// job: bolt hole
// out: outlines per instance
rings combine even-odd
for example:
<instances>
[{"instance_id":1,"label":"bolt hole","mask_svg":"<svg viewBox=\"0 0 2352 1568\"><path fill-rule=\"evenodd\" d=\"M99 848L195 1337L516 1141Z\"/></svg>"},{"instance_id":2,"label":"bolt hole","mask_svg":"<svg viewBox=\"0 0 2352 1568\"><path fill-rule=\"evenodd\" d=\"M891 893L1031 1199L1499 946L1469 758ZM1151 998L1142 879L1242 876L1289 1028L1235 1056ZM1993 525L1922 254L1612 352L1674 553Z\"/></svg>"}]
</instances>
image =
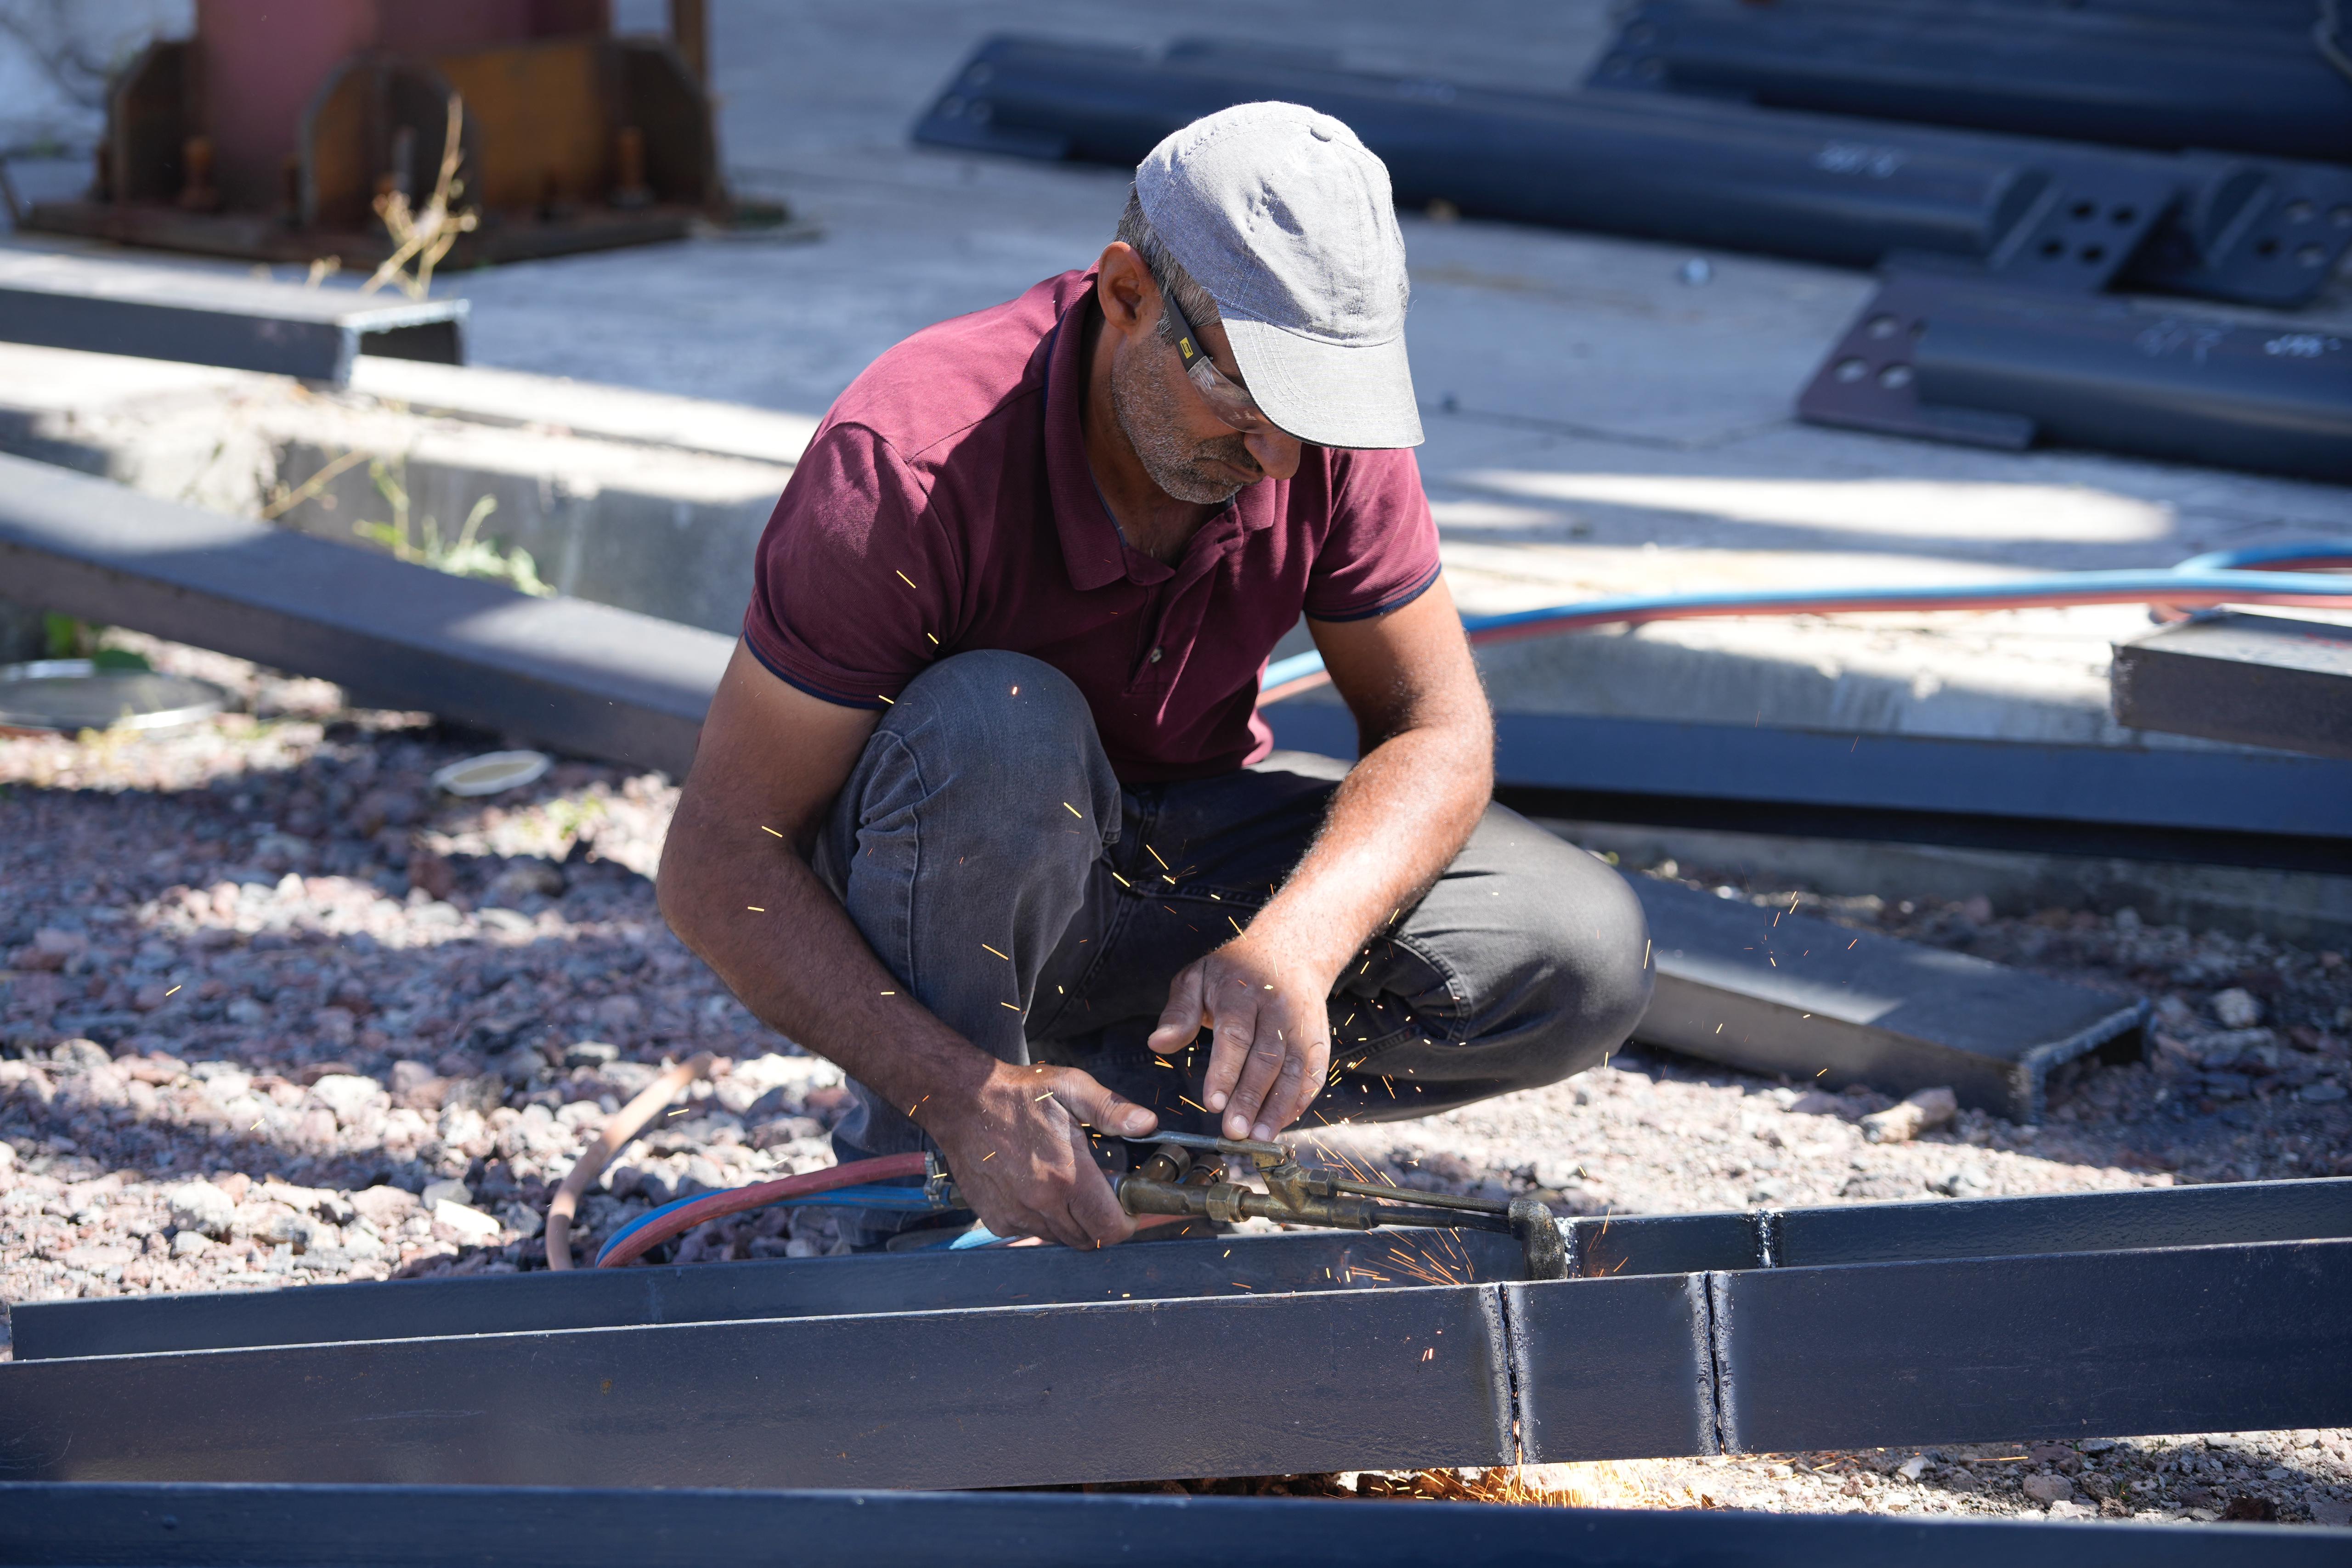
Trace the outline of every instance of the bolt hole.
<instances>
[{"instance_id":1,"label":"bolt hole","mask_svg":"<svg viewBox=\"0 0 2352 1568\"><path fill-rule=\"evenodd\" d=\"M2095 204L2088 201L2076 201L2070 209L2071 215L2077 220L2085 220L2095 216L2096 210Z\"/></svg>"},{"instance_id":2,"label":"bolt hole","mask_svg":"<svg viewBox=\"0 0 2352 1568\"><path fill-rule=\"evenodd\" d=\"M2078 254L2079 258L2084 265L2095 265L2103 261L2105 255L2105 246L2097 245L2090 245L2083 247Z\"/></svg>"},{"instance_id":3,"label":"bolt hole","mask_svg":"<svg viewBox=\"0 0 2352 1568\"><path fill-rule=\"evenodd\" d=\"M1900 390L1909 385L1913 378L1912 368L1906 364L1897 363L1889 365L1880 371L1878 379L1881 385L1889 390Z\"/></svg>"},{"instance_id":4,"label":"bolt hole","mask_svg":"<svg viewBox=\"0 0 2352 1568\"><path fill-rule=\"evenodd\" d=\"M2043 241L2039 250L2042 256L2049 258L2056 258L2063 254L2064 246L2063 242L2055 238Z\"/></svg>"},{"instance_id":5,"label":"bolt hole","mask_svg":"<svg viewBox=\"0 0 2352 1568\"><path fill-rule=\"evenodd\" d=\"M1882 314L1872 319L1866 325L1867 335L1875 340L1883 340L1895 336L1901 329L1902 323L1894 316Z\"/></svg>"},{"instance_id":6,"label":"bolt hole","mask_svg":"<svg viewBox=\"0 0 2352 1568\"><path fill-rule=\"evenodd\" d=\"M2288 204L2283 210L2283 214L2288 222L2298 224L2308 222L2314 217L2315 210L2313 204L2306 200L2296 200Z\"/></svg>"},{"instance_id":7,"label":"bolt hole","mask_svg":"<svg viewBox=\"0 0 2352 1568\"><path fill-rule=\"evenodd\" d=\"M1866 378L1870 370L1865 362L1859 359L1848 359L1838 362L1833 371L1834 377L1839 382L1851 384Z\"/></svg>"},{"instance_id":8,"label":"bolt hole","mask_svg":"<svg viewBox=\"0 0 2352 1568\"><path fill-rule=\"evenodd\" d=\"M2252 247L2259 256L2269 257L2276 256L2281 248L2280 241L2274 237L2264 237Z\"/></svg>"},{"instance_id":9,"label":"bolt hole","mask_svg":"<svg viewBox=\"0 0 2352 1568\"><path fill-rule=\"evenodd\" d=\"M2126 205L2114 208L2110 214L2111 222L2119 226L2127 226L2137 220L2137 214L2136 208Z\"/></svg>"}]
</instances>

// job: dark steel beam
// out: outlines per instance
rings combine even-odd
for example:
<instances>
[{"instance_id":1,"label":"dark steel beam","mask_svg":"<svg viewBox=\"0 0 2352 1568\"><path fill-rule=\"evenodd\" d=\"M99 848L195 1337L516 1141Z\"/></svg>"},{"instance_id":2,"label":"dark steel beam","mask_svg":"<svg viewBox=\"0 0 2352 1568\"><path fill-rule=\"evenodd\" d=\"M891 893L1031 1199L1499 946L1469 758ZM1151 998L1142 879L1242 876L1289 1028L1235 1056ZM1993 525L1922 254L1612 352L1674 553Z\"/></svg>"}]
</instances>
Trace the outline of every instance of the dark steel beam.
<instances>
[{"instance_id":1,"label":"dark steel beam","mask_svg":"<svg viewBox=\"0 0 2352 1568\"><path fill-rule=\"evenodd\" d=\"M220 270L135 264L68 254L11 252L0 255L0 340L41 346L205 364L342 384L360 353L463 364L467 301L368 296L223 274Z\"/></svg>"},{"instance_id":2,"label":"dark steel beam","mask_svg":"<svg viewBox=\"0 0 2352 1568\"><path fill-rule=\"evenodd\" d=\"M1890 273L1798 398L1799 414L1812 423L2017 450L2042 442L2336 481L2352 478L2352 341L2298 325L2180 314L2138 303L1993 287L1980 278L1916 270Z\"/></svg>"},{"instance_id":3,"label":"dark steel beam","mask_svg":"<svg viewBox=\"0 0 2352 1568\"><path fill-rule=\"evenodd\" d=\"M12 601L159 635L343 685L361 704L433 712L454 719L531 737L562 749L682 775L732 641L715 633L571 598L538 599L361 549L142 496L126 487L50 465L0 455L0 582Z\"/></svg>"},{"instance_id":4,"label":"dark steel beam","mask_svg":"<svg viewBox=\"0 0 2352 1568\"><path fill-rule=\"evenodd\" d=\"M1473 215L1638 235L1864 267L1914 251L1978 266L2011 282L2070 289L2100 288L2128 267L2137 287L2261 303L2298 304L2313 297L2352 240L2325 215L2352 198L2352 171L2204 155L2170 156L1645 94L1541 94L1340 68L1336 56L1193 38L1160 53L998 37L978 49L914 129L916 141L962 150L1133 165L1165 134L1201 115L1256 98L1304 102L1344 119L1387 164L1398 202L1413 206L1441 199ZM2275 214L2319 213L2282 252L2270 231Z\"/></svg>"},{"instance_id":5,"label":"dark steel beam","mask_svg":"<svg viewBox=\"0 0 2352 1568\"><path fill-rule=\"evenodd\" d=\"M1182 1301L775 1320L31 1361L0 1366L0 1471L23 1479L537 1485L1005 1487L1217 1475L1607 1458L2007 1438L2337 1426L2352 1415L2352 1240L2336 1239Z\"/></svg>"},{"instance_id":6,"label":"dark steel beam","mask_svg":"<svg viewBox=\"0 0 2352 1568\"><path fill-rule=\"evenodd\" d=\"M1564 1222L1572 1275L1586 1277L1996 1258L2352 1238L2352 1178L2325 1178L2015 1197L1857 1204L1691 1215L1583 1217ZM60 1303L61 1309L90 1311L100 1303Z\"/></svg>"},{"instance_id":7,"label":"dark steel beam","mask_svg":"<svg viewBox=\"0 0 2352 1568\"><path fill-rule=\"evenodd\" d=\"M2238 613L2218 613L2170 625L2116 646L2110 676L2113 711L2125 726L2341 758L2352 758L2352 627L2315 621Z\"/></svg>"},{"instance_id":8,"label":"dark steel beam","mask_svg":"<svg viewBox=\"0 0 2352 1568\"><path fill-rule=\"evenodd\" d=\"M2341 160L2352 140L2352 82L2340 76L2313 42L2314 7L2269 14L2246 5L2147 13L1938 5L1782 3L1765 7L1726 0L1652 0L1631 12L1591 74L1593 86L1671 89L1811 110L2159 148L2213 147L2302 158Z\"/></svg>"},{"instance_id":9,"label":"dark steel beam","mask_svg":"<svg viewBox=\"0 0 2352 1568\"><path fill-rule=\"evenodd\" d=\"M1729 1451L1776 1452L1883 1445L2333 1427L2352 1418L2352 1240L2326 1240L1998 1260L1755 1270L1709 1275L1723 1448Z\"/></svg>"},{"instance_id":10,"label":"dark steel beam","mask_svg":"<svg viewBox=\"0 0 2352 1568\"><path fill-rule=\"evenodd\" d=\"M1402 1229L1370 1233L1296 1231L1277 1235L1141 1244L1088 1254L1047 1248L551 1272L275 1291L152 1295L16 1304L13 1354L20 1363L86 1356L557 1330L1399 1287L1441 1279L1480 1284L1524 1278L1517 1243L1499 1233ZM2114 1192L1686 1215L1587 1217L1560 1221L1572 1275L1589 1278L2352 1237L2352 1177Z\"/></svg>"},{"instance_id":11,"label":"dark steel beam","mask_svg":"<svg viewBox=\"0 0 2352 1568\"><path fill-rule=\"evenodd\" d=\"M1362 1233L1329 1231L1140 1243L1087 1254L1050 1247L527 1273L490 1277L316 1286L298 1290L131 1296L16 1305L11 1309L16 1360L466 1334L981 1308L1370 1289L1418 1282L1404 1268L1446 1269L1462 1283L1523 1278L1521 1250L1511 1236L1483 1231L1439 1232L1406 1229Z\"/></svg>"},{"instance_id":12,"label":"dark steel beam","mask_svg":"<svg viewBox=\"0 0 2352 1568\"><path fill-rule=\"evenodd\" d=\"M1605 793L1633 806L1648 799L1874 814L1878 835L1939 841L1937 823L1973 827L1959 841L1977 841L2011 822L2022 830L2063 823L2058 852L2120 852L2084 846L2083 829L2148 830L2145 852L2155 856L2179 829L2216 835L2187 852L2228 860L2238 839L2252 841L2243 852L2305 868L2330 862L2352 833L2352 768L2335 760L2281 754L1964 739L1951 737L1508 711L1496 714L1498 790ZM1343 706L1295 698L1265 710L1279 746L1347 758L1355 756L1354 723Z\"/></svg>"},{"instance_id":13,"label":"dark steel beam","mask_svg":"<svg viewBox=\"0 0 2352 1568\"><path fill-rule=\"evenodd\" d=\"M0 1472L23 1479L766 1487L1002 1487L1171 1477L1506 1462L1511 1454L1509 1394L1490 1286L672 1325L0 1364ZM1691 1441L1694 1338L1683 1279L1588 1281L1561 1312L1597 1352L1585 1375L1609 1413L1600 1435L1617 1452L1673 1453ZM1684 1396L1666 1409L1652 1402L1662 1378Z\"/></svg>"},{"instance_id":14,"label":"dark steel beam","mask_svg":"<svg viewBox=\"0 0 2352 1568\"><path fill-rule=\"evenodd\" d=\"M1839 926L1824 920L1727 899L1653 878L1632 878L1654 937L1658 986L1635 1039L1757 1072L1780 1073L1832 1089L1860 1082L1900 1094L1937 1085L1953 1089L1960 1102L2025 1124L2041 1120L2047 1072L2094 1050L2140 1056L2147 1003L2020 971L1970 956Z\"/></svg>"},{"instance_id":15,"label":"dark steel beam","mask_svg":"<svg viewBox=\"0 0 2352 1568\"><path fill-rule=\"evenodd\" d=\"M1299 1568L1538 1568L1616 1564L1630 1568L1826 1568L1899 1563L1914 1568L2333 1568L2352 1550L2352 1531L2221 1524L2195 1529L2116 1522L2090 1530L2041 1521L1656 1511L1562 1510L1461 1504L1118 1495L752 1492L393 1486L364 1488L0 1483L0 1565L14 1568L692 1568L789 1561L796 1568L1092 1568L1117 1562L1279 1563Z\"/></svg>"}]
</instances>

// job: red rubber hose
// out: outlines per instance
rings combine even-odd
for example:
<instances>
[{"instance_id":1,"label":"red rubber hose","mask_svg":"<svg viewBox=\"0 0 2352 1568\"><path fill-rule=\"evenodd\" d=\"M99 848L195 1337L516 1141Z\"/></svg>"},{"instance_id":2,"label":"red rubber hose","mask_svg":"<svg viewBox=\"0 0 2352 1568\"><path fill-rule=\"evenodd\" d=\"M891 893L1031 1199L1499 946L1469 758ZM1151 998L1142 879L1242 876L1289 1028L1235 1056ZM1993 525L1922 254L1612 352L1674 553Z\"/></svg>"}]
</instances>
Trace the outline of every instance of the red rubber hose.
<instances>
[{"instance_id":1,"label":"red rubber hose","mask_svg":"<svg viewBox=\"0 0 2352 1568\"><path fill-rule=\"evenodd\" d=\"M844 1186L927 1175L926 1155L918 1152L861 1160L788 1177L712 1194L664 1215L628 1235L596 1260L597 1268L614 1268L627 1264L655 1246L702 1223L785 1199L816 1194Z\"/></svg>"}]
</instances>

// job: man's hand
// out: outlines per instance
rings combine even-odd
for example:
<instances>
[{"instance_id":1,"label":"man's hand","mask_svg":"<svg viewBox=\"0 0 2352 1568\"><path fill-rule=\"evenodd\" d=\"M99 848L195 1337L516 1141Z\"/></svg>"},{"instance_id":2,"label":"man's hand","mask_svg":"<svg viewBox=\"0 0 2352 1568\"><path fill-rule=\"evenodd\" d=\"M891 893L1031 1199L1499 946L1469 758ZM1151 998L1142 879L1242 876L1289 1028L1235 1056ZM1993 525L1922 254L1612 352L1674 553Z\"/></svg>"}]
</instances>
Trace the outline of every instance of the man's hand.
<instances>
[{"instance_id":1,"label":"man's hand","mask_svg":"<svg viewBox=\"0 0 2352 1568\"><path fill-rule=\"evenodd\" d=\"M1113 1135L1144 1135L1158 1124L1151 1112L1112 1092L1086 1073L1074 1069L994 1064L976 1093L919 1118L940 1145L963 1201L999 1237L1041 1236L1075 1249L1092 1249L1128 1239L1136 1231L1093 1159L1082 1124Z\"/></svg>"},{"instance_id":2,"label":"man's hand","mask_svg":"<svg viewBox=\"0 0 2352 1568\"><path fill-rule=\"evenodd\" d=\"M1202 1093L1207 1110L1223 1113L1223 1134L1230 1139L1270 1139L1302 1115L1322 1088L1330 1055L1327 998L1335 977L1323 959L1286 936L1263 915L1247 932L1178 973L1149 1047L1164 1055L1184 1051L1204 1024L1215 1031Z\"/></svg>"}]
</instances>

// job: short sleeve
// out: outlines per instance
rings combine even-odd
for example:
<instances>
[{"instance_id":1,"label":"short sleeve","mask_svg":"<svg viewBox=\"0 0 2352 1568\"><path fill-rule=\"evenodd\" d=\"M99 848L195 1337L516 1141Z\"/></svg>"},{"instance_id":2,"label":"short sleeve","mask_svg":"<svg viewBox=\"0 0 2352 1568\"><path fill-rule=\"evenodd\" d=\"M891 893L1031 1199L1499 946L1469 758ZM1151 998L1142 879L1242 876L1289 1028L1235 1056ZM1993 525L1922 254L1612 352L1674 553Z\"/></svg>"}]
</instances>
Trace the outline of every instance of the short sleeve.
<instances>
[{"instance_id":1,"label":"short sleeve","mask_svg":"<svg viewBox=\"0 0 2352 1568\"><path fill-rule=\"evenodd\" d=\"M886 439L863 424L846 423L823 427L805 451L764 530L756 552L753 589L743 629L748 647L772 673L814 696L846 706L879 709L936 657L944 606L956 602L955 561L929 515L926 489Z\"/></svg>"},{"instance_id":2,"label":"short sleeve","mask_svg":"<svg viewBox=\"0 0 2352 1568\"><path fill-rule=\"evenodd\" d=\"M1309 576L1304 608L1308 618L1328 622L1363 620L1387 613L1420 596L1437 580L1441 568L1436 528L1412 450L1331 451L1332 518Z\"/></svg>"}]
</instances>

